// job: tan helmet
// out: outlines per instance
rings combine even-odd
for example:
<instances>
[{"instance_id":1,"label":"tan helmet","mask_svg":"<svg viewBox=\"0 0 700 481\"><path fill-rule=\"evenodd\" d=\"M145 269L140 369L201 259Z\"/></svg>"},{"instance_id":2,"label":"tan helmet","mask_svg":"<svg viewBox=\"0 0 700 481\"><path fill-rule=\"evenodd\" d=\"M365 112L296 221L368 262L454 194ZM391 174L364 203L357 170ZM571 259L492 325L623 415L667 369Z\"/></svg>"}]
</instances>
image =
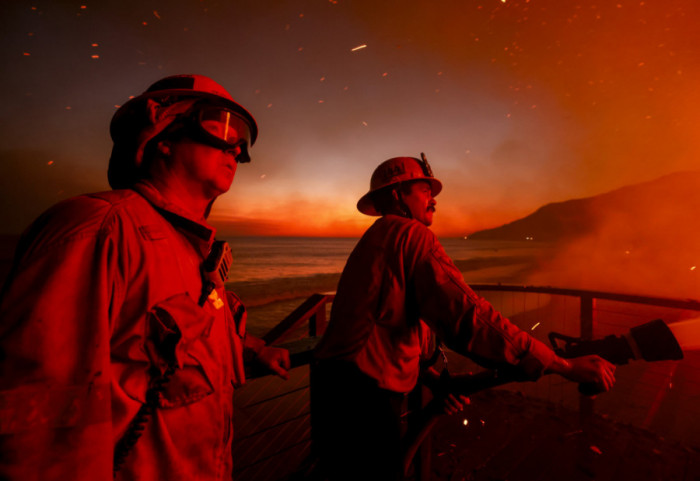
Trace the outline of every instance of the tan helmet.
<instances>
[{"instance_id":1,"label":"tan helmet","mask_svg":"<svg viewBox=\"0 0 700 481\"><path fill-rule=\"evenodd\" d=\"M203 100L227 108L247 125L251 147L255 141L258 133L256 121L250 113L233 99L231 95L219 84L210 78L202 75L189 74L166 77L154 83L142 94L128 101L117 110L112 119L110 126L110 134L114 143L108 171L108 181L113 188L121 188L128 187L136 180L143 158L144 149L147 144L195 104Z\"/></svg>"},{"instance_id":2,"label":"tan helmet","mask_svg":"<svg viewBox=\"0 0 700 481\"><path fill-rule=\"evenodd\" d=\"M362 213L372 216L380 216L381 214L375 207L372 198L373 194L379 190L405 182L419 180L424 180L430 183L433 196L437 196L442 189L442 185L440 181L434 177L424 153L421 153L421 159L410 157L397 157L389 159L380 164L375 170L372 175L370 183L370 190L357 202L357 209Z\"/></svg>"}]
</instances>

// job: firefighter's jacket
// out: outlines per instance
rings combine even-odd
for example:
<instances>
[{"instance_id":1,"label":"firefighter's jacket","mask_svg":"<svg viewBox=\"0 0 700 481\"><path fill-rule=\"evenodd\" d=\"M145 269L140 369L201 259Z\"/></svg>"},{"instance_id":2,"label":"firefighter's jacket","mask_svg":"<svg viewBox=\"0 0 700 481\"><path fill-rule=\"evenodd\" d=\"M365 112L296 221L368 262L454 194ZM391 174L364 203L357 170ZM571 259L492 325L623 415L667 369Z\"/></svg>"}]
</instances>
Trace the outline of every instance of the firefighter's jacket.
<instances>
[{"instance_id":1,"label":"firefighter's jacket","mask_svg":"<svg viewBox=\"0 0 700 481\"><path fill-rule=\"evenodd\" d=\"M171 365L176 371L161 391L158 408L139 423L144 433L127 455L116 479L143 480L215 480L231 478L232 400L234 386L244 382L243 363L245 311L237 297L218 288L199 306L203 283L200 268L214 239L214 229L166 201L149 183L138 183L133 190L120 190L81 196L62 202L45 213L25 232L18 246L15 263L0 300L0 479L21 480L111 480L115 442L122 437L144 402L147 391ZM258 349L261 341L248 341Z\"/></svg>"},{"instance_id":2,"label":"firefighter's jacket","mask_svg":"<svg viewBox=\"0 0 700 481\"><path fill-rule=\"evenodd\" d=\"M421 331L421 319L450 348L488 367L510 364L522 372L524 378L537 379L552 362L555 354L546 345L518 328L472 291L431 230L417 221L393 215L387 215L377 220L362 237L349 258L342 274L332 308L330 323L316 350L316 358L321 361L330 359L345 360L355 363L360 370L377 381L378 387L405 394L414 388L419 374L419 361L424 338Z\"/></svg>"}]
</instances>

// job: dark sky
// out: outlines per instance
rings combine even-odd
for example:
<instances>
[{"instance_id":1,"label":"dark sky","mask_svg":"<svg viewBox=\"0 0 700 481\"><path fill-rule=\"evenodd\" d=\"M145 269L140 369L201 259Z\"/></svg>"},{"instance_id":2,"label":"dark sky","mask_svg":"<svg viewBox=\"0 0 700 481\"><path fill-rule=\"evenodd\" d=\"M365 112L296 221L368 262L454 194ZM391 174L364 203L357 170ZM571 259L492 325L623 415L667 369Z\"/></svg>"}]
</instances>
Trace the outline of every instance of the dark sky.
<instances>
[{"instance_id":1,"label":"dark sky","mask_svg":"<svg viewBox=\"0 0 700 481\"><path fill-rule=\"evenodd\" d=\"M217 80L258 119L261 137L252 150L253 162L240 167L232 190L217 201L211 220L228 232L241 234L358 235L371 220L355 211L355 202L367 189L373 168L388 157L426 153L437 177L444 182L433 229L440 235L462 235L527 215L544 203L594 195L673 172L699 168L698 108L700 104L700 3L694 0L606 1L530 0L448 1L386 0L244 1L14 1L2 4L2 133L0 158L2 195L0 232L17 232L54 201L79 193L107 188L106 167L111 147L107 126L116 108L164 75L199 72Z\"/></svg>"}]
</instances>

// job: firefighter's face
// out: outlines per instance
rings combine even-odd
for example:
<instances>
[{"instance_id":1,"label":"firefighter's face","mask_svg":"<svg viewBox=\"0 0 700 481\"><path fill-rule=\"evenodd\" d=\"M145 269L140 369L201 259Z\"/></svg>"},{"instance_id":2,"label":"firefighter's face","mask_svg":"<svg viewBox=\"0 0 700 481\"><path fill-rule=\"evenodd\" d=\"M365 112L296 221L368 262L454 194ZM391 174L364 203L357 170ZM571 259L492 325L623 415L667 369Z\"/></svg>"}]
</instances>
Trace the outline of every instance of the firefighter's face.
<instances>
[{"instance_id":1,"label":"firefighter's face","mask_svg":"<svg viewBox=\"0 0 700 481\"><path fill-rule=\"evenodd\" d=\"M431 225L433 221L433 215L435 211L436 202L432 194L430 184L426 181L416 181L411 184L409 194L401 193L404 204L408 207L413 218L427 226Z\"/></svg>"},{"instance_id":2,"label":"firefighter's face","mask_svg":"<svg viewBox=\"0 0 700 481\"><path fill-rule=\"evenodd\" d=\"M235 147L227 151L186 138L171 143L172 157L171 168L181 182L185 184L191 192L201 193L205 198L213 199L228 191L234 178L237 167L236 156L239 152L239 148Z\"/></svg>"}]
</instances>

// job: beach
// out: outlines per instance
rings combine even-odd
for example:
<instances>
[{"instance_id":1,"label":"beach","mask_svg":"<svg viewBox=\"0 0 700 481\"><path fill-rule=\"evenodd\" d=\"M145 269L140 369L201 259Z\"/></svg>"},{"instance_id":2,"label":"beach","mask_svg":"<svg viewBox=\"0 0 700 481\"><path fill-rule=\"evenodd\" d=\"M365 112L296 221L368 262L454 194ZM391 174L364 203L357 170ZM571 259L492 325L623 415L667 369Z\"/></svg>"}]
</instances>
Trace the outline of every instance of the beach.
<instances>
[{"instance_id":1,"label":"beach","mask_svg":"<svg viewBox=\"0 0 700 481\"><path fill-rule=\"evenodd\" d=\"M264 333L281 320L311 294L334 292L346 261L358 239L339 238L235 237L227 239L231 245L234 259L227 287L239 295L248 309L248 328L255 336ZM440 240L447 253L454 261L468 283L516 284L525 282L528 276L538 265L550 246L542 243L523 241L477 241L460 238L448 238Z\"/></svg>"}]
</instances>

